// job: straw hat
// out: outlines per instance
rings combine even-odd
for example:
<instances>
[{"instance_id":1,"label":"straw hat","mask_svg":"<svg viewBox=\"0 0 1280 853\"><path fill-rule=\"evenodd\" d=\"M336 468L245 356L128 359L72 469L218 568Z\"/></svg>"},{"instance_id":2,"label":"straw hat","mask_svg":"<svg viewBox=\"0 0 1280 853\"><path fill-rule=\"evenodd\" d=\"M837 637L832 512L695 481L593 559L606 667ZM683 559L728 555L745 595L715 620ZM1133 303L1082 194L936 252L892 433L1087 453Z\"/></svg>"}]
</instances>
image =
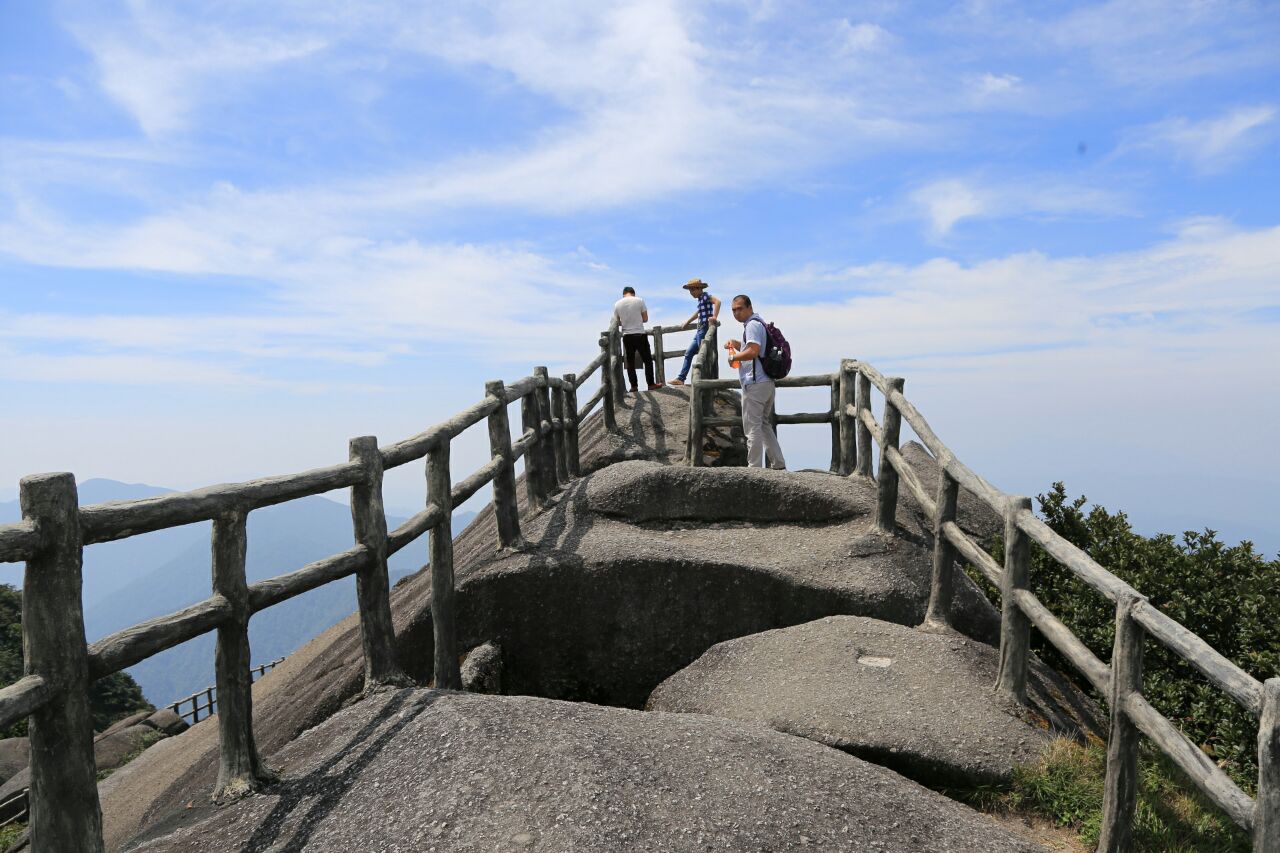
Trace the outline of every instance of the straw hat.
<instances>
[{"instance_id":1,"label":"straw hat","mask_svg":"<svg viewBox=\"0 0 1280 853\"><path fill-rule=\"evenodd\" d=\"M699 278L692 278L682 288L688 290L705 289L709 286Z\"/></svg>"}]
</instances>

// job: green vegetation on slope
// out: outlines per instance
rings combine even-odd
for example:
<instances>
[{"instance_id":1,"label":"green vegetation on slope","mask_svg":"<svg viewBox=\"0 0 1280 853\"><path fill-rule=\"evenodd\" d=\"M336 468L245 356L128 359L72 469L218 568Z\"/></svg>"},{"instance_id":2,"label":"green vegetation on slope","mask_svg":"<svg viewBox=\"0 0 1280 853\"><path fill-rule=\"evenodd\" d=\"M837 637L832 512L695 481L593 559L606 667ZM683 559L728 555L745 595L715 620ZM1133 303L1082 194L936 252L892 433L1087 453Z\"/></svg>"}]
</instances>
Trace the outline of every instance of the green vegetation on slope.
<instances>
[{"instance_id":1,"label":"green vegetation on slope","mask_svg":"<svg viewBox=\"0 0 1280 853\"><path fill-rule=\"evenodd\" d=\"M152 706L146 701L139 686L126 672L119 672L98 680L91 688L90 700L95 730L101 731L115 721L140 710L151 710ZM23 657L21 619L22 615L21 593L8 584L0 584L0 686L5 686L18 680L23 675ZM0 731L0 738L26 735L27 722L25 718Z\"/></svg>"},{"instance_id":2,"label":"green vegetation on slope","mask_svg":"<svg viewBox=\"0 0 1280 853\"><path fill-rule=\"evenodd\" d=\"M964 799L984 810L1040 815L1079 833L1083 845L1090 849L1096 847L1100 832L1104 788L1105 748L1100 745L1083 746L1068 738L1054 741L1039 764L1017 769L1012 785L1001 789L986 789L968 794ZM1152 747L1144 746L1140 758L1140 777L1137 811L1133 829L1134 853L1250 853L1251 840L1218 809L1193 789L1173 764Z\"/></svg>"},{"instance_id":3,"label":"green vegetation on slope","mask_svg":"<svg viewBox=\"0 0 1280 853\"><path fill-rule=\"evenodd\" d=\"M1055 483L1050 492L1037 498L1045 523L1104 567L1148 597L1153 604L1260 681L1280 674L1280 644L1275 637L1275 625L1280 624L1280 560L1266 561L1247 541L1231 548L1218 540L1214 531L1186 532L1179 540L1168 534L1147 537L1133 531L1125 514L1095 506L1086 511L1086 497L1069 498L1062 483ZM1148 699L1251 795L1257 780L1257 720L1156 640L1145 643L1143 690ZM1180 771L1149 744L1144 743L1141 759L1142 789L1135 843L1138 850L1248 851L1248 841L1216 807L1201 799ZM1009 789L975 794L981 805L1038 812L1059 824L1076 828L1088 844L1096 841L1101 810L1105 756L1101 747L1062 743L1051 752L1040 766L1024 770ZM1033 548L1030 588L1101 659L1109 662L1114 633L1114 604L1076 578L1037 546ZM1037 631L1032 631L1034 649L1047 663L1083 685L1084 679ZM975 568L965 568L996 603L1000 595ZM1003 559L1003 543L997 542L991 553Z\"/></svg>"},{"instance_id":4,"label":"green vegetation on slope","mask_svg":"<svg viewBox=\"0 0 1280 853\"><path fill-rule=\"evenodd\" d=\"M1150 602L1260 681L1280 674L1280 645L1274 627L1280 623L1280 560L1265 561L1247 541L1231 548L1218 540L1214 531L1184 533L1180 542L1167 533L1148 538L1133 531L1124 512L1111 513L1098 505L1085 512L1086 497L1070 500L1062 483L1055 483L1049 494L1037 496L1045 523L1104 567L1149 598ZM1145 645L1143 690L1146 697L1247 790L1257 784L1257 723L1253 716L1157 641ZM1030 588L1103 661L1109 661L1114 632L1114 606L1037 547L1033 551ZM1037 654L1067 675L1075 670L1034 630Z\"/></svg>"}]
</instances>

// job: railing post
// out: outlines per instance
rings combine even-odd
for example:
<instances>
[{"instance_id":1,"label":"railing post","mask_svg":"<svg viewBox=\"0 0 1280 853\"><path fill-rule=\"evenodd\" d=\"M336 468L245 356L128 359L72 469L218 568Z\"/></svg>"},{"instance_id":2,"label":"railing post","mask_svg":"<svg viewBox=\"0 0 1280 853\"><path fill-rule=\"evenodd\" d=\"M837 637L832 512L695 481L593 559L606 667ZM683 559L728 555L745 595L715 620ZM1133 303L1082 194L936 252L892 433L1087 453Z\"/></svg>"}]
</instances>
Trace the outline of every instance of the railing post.
<instances>
[{"instance_id":1,"label":"railing post","mask_svg":"<svg viewBox=\"0 0 1280 853\"><path fill-rule=\"evenodd\" d=\"M229 620L217 629L215 663L220 751L219 774L213 798L222 802L237 799L255 791L274 777L261 763L256 747L252 726L251 661L248 626L251 613L245 568L247 545L247 514L239 510L233 510L214 519L212 537L212 580L214 593L221 595L231 604L232 611Z\"/></svg>"},{"instance_id":2,"label":"railing post","mask_svg":"<svg viewBox=\"0 0 1280 853\"><path fill-rule=\"evenodd\" d=\"M563 387L553 387L551 391L551 409L553 428L552 435L554 452L556 477L558 488L567 485L569 481L568 452L567 448L568 422L567 407L565 403L565 393Z\"/></svg>"},{"instance_id":3,"label":"railing post","mask_svg":"<svg viewBox=\"0 0 1280 853\"><path fill-rule=\"evenodd\" d=\"M1273 853L1280 848L1280 677L1267 679L1264 684L1258 743L1259 778L1254 818L1253 853Z\"/></svg>"},{"instance_id":4,"label":"railing post","mask_svg":"<svg viewBox=\"0 0 1280 853\"><path fill-rule=\"evenodd\" d=\"M840 460L838 473L845 476L851 474L856 463L857 443L856 422L848 409L855 405L855 397L857 374L857 360L846 359L841 362L839 377L838 412L839 416Z\"/></svg>"},{"instance_id":5,"label":"railing post","mask_svg":"<svg viewBox=\"0 0 1280 853\"><path fill-rule=\"evenodd\" d=\"M956 519L959 486L957 482L944 467L940 472L933 523L934 550L933 554L931 592L925 620L926 625L941 627L952 627L951 611L955 581L954 566L957 551L944 532L944 526Z\"/></svg>"},{"instance_id":6,"label":"railing post","mask_svg":"<svg viewBox=\"0 0 1280 853\"><path fill-rule=\"evenodd\" d=\"M492 458L503 458L503 466L496 474L493 481L493 501L500 548L520 548L523 543L519 522L514 471L514 455L512 450L504 383L500 380L486 381L485 390L487 395L499 400L499 407L488 417L488 431Z\"/></svg>"},{"instance_id":7,"label":"railing post","mask_svg":"<svg viewBox=\"0 0 1280 853\"><path fill-rule=\"evenodd\" d=\"M557 458L558 454L557 437L554 427L552 410L550 402L550 387L548 367L538 366L534 368L534 376L540 380L540 386L533 390L537 404L540 440L533 451L541 454L541 470L544 478L543 494L548 496L559 490L559 484L557 474L558 465ZM544 435L540 432L543 423L551 425L551 431Z\"/></svg>"},{"instance_id":8,"label":"railing post","mask_svg":"<svg viewBox=\"0 0 1280 853\"><path fill-rule=\"evenodd\" d=\"M839 409L841 396L840 385L840 373L833 374L830 388L830 407L831 453L829 469L832 473L840 473L842 465L842 452L841 419L839 415Z\"/></svg>"},{"instance_id":9,"label":"railing post","mask_svg":"<svg viewBox=\"0 0 1280 853\"><path fill-rule=\"evenodd\" d=\"M427 456L428 505L436 505L441 511L440 521L430 529L429 538L432 601L431 607L434 635L434 668L435 686L440 689L461 690L460 666L458 658L454 601L455 597L451 524L452 512L450 461L450 441L441 441Z\"/></svg>"},{"instance_id":10,"label":"railing post","mask_svg":"<svg viewBox=\"0 0 1280 853\"><path fill-rule=\"evenodd\" d=\"M709 353L709 366L711 379L720 379L720 365L718 335L718 322L714 321L709 321L709 326L707 336L710 340Z\"/></svg>"},{"instance_id":11,"label":"railing post","mask_svg":"<svg viewBox=\"0 0 1280 853\"><path fill-rule=\"evenodd\" d=\"M613 376L610 361L609 337L607 333L600 336L599 341L601 352L606 356L601 368L601 377L603 391L602 398L602 407L604 424L607 431L616 432L617 428L613 389Z\"/></svg>"},{"instance_id":12,"label":"railing post","mask_svg":"<svg viewBox=\"0 0 1280 853\"><path fill-rule=\"evenodd\" d=\"M655 379L658 384L666 384L665 356L664 355L663 331L662 326L656 325L652 327L655 364Z\"/></svg>"},{"instance_id":13,"label":"railing post","mask_svg":"<svg viewBox=\"0 0 1280 853\"><path fill-rule=\"evenodd\" d=\"M1131 594L1122 594L1117 602L1115 638L1112 655L1110 704L1110 731L1108 740L1102 823L1098 848L1099 853L1125 853L1131 849L1131 837L1137 797L1139 732L1124 710L1125 701L1130 694L1141 693L1142 683L1144 631L1132 617L1133 606L1141 599Z\"/></svg>"},{"instance_id":14,"label":"railing post","mask_svg":"<svg viewBox=\"0 0 1280 853\"><path fill-rule=\"evenodd\" d=\"M861 412L870 412L871 386L870 378L859 370L856 389L857 394L856 407L859 414L855 424L857 432L856 465L855 471L858 475L869 478L872 476L872 458L873 450L871 429L862 421Z\"/></svg>"},{"instance_id":15,"label":"railing post","mask_svg":"<svg viewBox=\"0 0 1280 853\"><path fill-rule=\"evenodd\" d=\"M689 376L690 399L689 428L689 437L687 451L688 464L692 467L702 467L702 444L704 436L703 417L703 407L701 398L702 390L700 386L702 374L702 365L700 359L696 359Z\"/></svg>"},{"instance_id":16,"label":"railing post","mask_svg":"<svg viewBox=\"0 0 1280 853\"><path fill-rule=\"evenodd\" d=\"M576 381L576 373L567 373L562 378L567 384L564 393L564 405L566 413L566 427L564 444L569 476L574 479L581 475L580 458L578 403Z\"/></svg>"},{"instance_id":17,"label":"railing post","mask_svg":"<svg viewBox=\"0 0 1280 853\"><path fill-rule=\"evenodd\" d=\"M542 455L539 445L543 439L540 433L540 422L536 388L522 396L520 401L521 409L522 434L534 430L533 443L526 447L523 458L525 462L524 471L527 501L530 508L540 508L546 505L548 495L545 490L545 478L542 468Z\"/></svg>"},{"instance_id":18,"label":"railing post","mask_svg":"<svg viewBox=\"0 0 1280 853\"><path fill-rule=\"evenodd\" d=\"M29 824L33 849L79 853L103 851L102 820L97 788L92 719L89 706L88 661L82 610L82 548L76 483L70 472L29 476L20 481L20 500L23 518L35 522L42 536L42 548L26 564L22 593L23 609L22 627L25 656L24 674L40 674L60 695L29 716L30 767Z\"/></svg>"},{"instance_id":19,"label":"railing post","mask_svg":"<svg viewBox=\"0 0 1280 853\"><path fill-rule=\"evenodd\" d=\"M1015 591L1027 588L1030 568L1031 545L1029 536L1018 527L1016 521L1019 511L1032 508L1030 498L1011 495L1006 501L1004 538L1005 548L1004 568L1001 578L1001 628L997 692L1009 700L1022 704L1026 704L1026 683L1029 658L1030 622L1016 602Z\"/></svg>"},{"instance_id":20,"label":"railing post","mask_svg":"<svg viewBox=\"0 0 1280 853\"><path fill-rule=\"evenodd\" d=\"M410 682L397 661L394 629L389 598L389 582L387 560L388 540L383 493L383 461L375 436L363 436L349 440L349 460L361 464L365 479L351 487L351 509L355 541L369 550L372 559L365 568L357 572L356 581L364 662L364 688L366 692L379 685L390 684L406 687Z\"/></svg>"},{"instance_id":21,"label":"railing post","mask_svg":"<svg viewBox=\"0 0 1280 853\"><path fill-rule=\"evenodd\" d=\"M610 327L610 351L611 355L610 364L612 372L612 387L615 402L620 404L624 401L627 386L624 376L624 350L622 344L622 335L616 320Z\"/></svg>"},{"instance_id":22,"label":"railing post","mask_svg":"<svg viewBox=\"0 0 1280 853\"><path fill-rule=\"evenodd\" d=\"M887 394L882 425L883 437L878 472L876 528L882 532L892 534L895 530L899 480L897 472L889 460L889 448L898 449L901 421L901 414ZM886 381L891 391L895 390L901 392L905 384L905 379L898 377L888 377Z\"/></svg>"}]
</instances>

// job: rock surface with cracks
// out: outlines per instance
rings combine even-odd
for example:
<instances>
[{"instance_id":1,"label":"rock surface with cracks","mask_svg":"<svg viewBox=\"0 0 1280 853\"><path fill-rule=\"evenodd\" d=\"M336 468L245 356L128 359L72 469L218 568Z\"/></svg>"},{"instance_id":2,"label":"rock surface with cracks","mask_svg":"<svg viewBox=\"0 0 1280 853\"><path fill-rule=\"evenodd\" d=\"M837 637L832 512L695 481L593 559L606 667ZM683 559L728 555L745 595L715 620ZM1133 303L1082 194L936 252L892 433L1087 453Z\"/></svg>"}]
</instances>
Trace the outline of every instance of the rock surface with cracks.
<instances>
[{"instance_id":1,"label":"rock surface with cracks","mask_svg":"<svg viewBox=\"0 0 1280 853\"><path fill-rule=\"evenodd\" d=\"M1042 849L999 828L993 820L882 768L837 751L766 729L702 716L647 713L526 697L496 697L413 689L369 697L298 738L276 756L286 778L269 792L221 809L186 815L156 829L129 850L148 853L314 850L449 851L459 853L501 850L580 851L591 853L718 850L745 853L786 850L1029 853Z\"/></svg>"},{"instance_id":2,"label":"rock surface with cracks","mask_svg":"<svg viewBox=\"0 0 1280 853\"><path fill-rule=\"evenodd\" d=\"M761 525L738 521L635 521L591 511L585 499L588 477L574 482L544 506L530 506L523 485L517 488L526 547L497 553L494 515L488 506L454 542L460 650L494 642L503 648L503 691L641 707L655 685L686 666L717 642L836 614L872 615L912 625L922 620L929 587L928 526L903 489L899 496L897 537L876 534L871 523L874 485L860 478L842 478L820 472L788 472L780 476L830 480L830 488L845 488L863 512L825 523ZM269 766L296 737L338 713L361 693L363 668L359 622L353 615L295 652L253 686L255 740ZM217 771L217 719L209 719L177 738L163 740L100 784L107 846L111 851L141 832L206 804ZM688 407L687 389L669 388L629 398L618 410L618 433L604 431L598 411L582 425L582 471L603 473L620 459L645 459L677 465L684 454ZM426 683L433 654L429 572L421 572L399 583L391 593L399 658L411 677ZM973 635L993 639L999 618L990 604L966 581L957 591L959 622ZM717 414L733 414L734 396L719 394ZM412 545L425 555L425 541Z\"/></svg>"},{"instance_id":3,"label":"rock surface with cracks","mask_svg":"<svg viewBox=\"0 0 1280 853\"><path fill-rule=\"evenodd\" d=\"M1028 684L1029 708L1005 701L992 690L999 667L996 649L951 632L926 631L867 618L839 616L727 641L711 648L695 663L660 684L646 705L650 710L704 714L758 723L831 746L890 768L931 787L968 788L1009 781L1016 766L1036 762L1053 736L1064 735L1083 740L1086 733L1101 734L1103 716L1096 706L1050 669L1034 660Z\"/></svg>"}]
</instances>

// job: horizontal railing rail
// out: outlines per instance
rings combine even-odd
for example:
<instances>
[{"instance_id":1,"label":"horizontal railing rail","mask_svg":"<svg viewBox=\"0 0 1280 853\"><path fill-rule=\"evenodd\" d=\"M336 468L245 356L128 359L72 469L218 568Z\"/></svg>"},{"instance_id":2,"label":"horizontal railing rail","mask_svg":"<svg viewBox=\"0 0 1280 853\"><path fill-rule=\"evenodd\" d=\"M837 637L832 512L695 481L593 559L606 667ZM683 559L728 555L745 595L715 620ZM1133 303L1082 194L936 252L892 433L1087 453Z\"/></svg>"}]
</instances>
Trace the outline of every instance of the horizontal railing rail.
<instances>
[{"instance_id":1,"label":"horizontal railing rail","mask_svg":"<svg viewBox=\"0 0 1280 853\"><path fill-rule=\"evenodd\" d=\"M27 562L23 606L42 617L23 619L26 677L0 690L0 726L29 717L36 796L30 808L32 839L49 850L102 850L91 741L87 737L88 683L209 631L218 632L217 684L184 700L218 716L220 740L218 791L254 790L267 776L253 745L247 626L251 615L333 580L358 575L357 602L365 652L365 686L406 682L393 647L386 557L429 533L435 656L433 670L437 686L458 687L451 521L453 508L491 483L499 548L522 546L514 469L523 460L528 504L538 507L579 472L578 427L598 405L607 430L617 430L615 407L625 391L621 337L616 318L598 340L599 352L581 373L552 377L544 367L510 385L488 382L482 401L419 434L381 448L371 436L351 440L347 463L293 474L144 499L79 507L72 475L39 475L22 480L23 521L0 526L0 562ZM1135 807L1138 735L1143 733L1240 826L1253 835L1255 851L1280 849L1280 677L1261 683L1157 608L1034 515L1027 498L1005 494L960 462L903 394L904 379L884 376L867 363L846 359L837 373L779 379L777 387L830 387L829 410L775 415L775 424L831 424L833 472L873 478L873 452L878 445L876 526L893 533L900 483L933 524L933 572L926 623L950 626L957 559L969 561L1001 591L1001 658L997 689L1010 699L1025 703L1031 626L1036 628L1109 701L1111 722L1101 851L1126 850ZM82 547L199 521L213 521L213 588L211 597L176 613L141 623L86 646L79 595ZM1259 719L1259 785L1252 799L1142 696L1142 644L1150 635ZM350 487L355 546L293 571L251 584L245 578L246 518L252 510L337 489ZM1029 589L1030 548L1033 542L1077 578L1116 604L1117 633L1110 664L1099 659ZM705 428L739 423L715 414L715 393L740 386L737 380L718 378L718 330L711 328L692 363L687 462L702 465ZM427 506L389 533L382 504L383 472L426 458ZM1005 519L1003 566L956 523L957 496L962 487ZM451 440L483 421L489 426L490 459L456 485L450 481ZM939 478L933 495L898 448L904 420L938 462ZM601 388L579 409L576 391L599 370ZM652 328L659 363L686 353L662 349L666 329ZM518 401L522 422L513 437L506 407ZM870 412L873 386L885 399L881 422Z\"/></svg>"},{"instance_id":2,"label":"horizontal railing rail","mask_svg":"<svg viewBox=\"0 0 1280 853\"><path fill-rule=\"evenodd\" d=\"M620 336L615 322L599 339L599 352L581 373L552 377L544 366L514 383L488 382L481 401L416 435L380 448L373 436L351 439L348 462L319 469L143 499L80 506L71 474L38 475L21 480L22 522L0 526L0 562L26 562L23 623L26 677L0 690L0 727L28 716L32 750L31 839L38 848L70 852L103 850L88 713L88 684L205 633L217 631L216 684L168 706L195 721L216 714L219 728L219 773L214 795L228 796L256 789L269 778L252 739L251 688L255 677L280 661L250 668L247 628L252 615L317 587L357 575L357 605L365 655L365 686L409 683L395 655L386 558L429 533L436 685L460 688L455 622L451 520L453 508L491 484L499 548L522 547L514 465L523 460L528 505L540 508L580 470L578 432L591 409L602 405L606 430L616 430L615 401L622 386ZM209 598L176 612L128 627L88 645L84 641L80 572L84 546L204 521L213 521L213 590ZM354 547L289 572L250 584L246 577L247 516L256 509L341 489L350 488ZM394 531L388 531L381 492L384 471L426 458L427 506ZM458 483L451 483L449 462L452 439L486 421L490 440L490 458ZM576 391L599 371L602 388L580 410ZM507 406L520 403L521 425L513 438Z\"/></svg>"},{"instance_id":3,"label":"horizontal railing rail","mask_svg":"<svg viewBox=\"0 0 1280 853\"><path fill-rule=\"evenodd\" d=\"M847 448L842 466L869 478L873 443L882 450L877 471L877 527L887 532L894 530L898 485L900 481L934 527L933 575L926 622L950 627L955 561L963 557L1001 591L1000 670L996 688L1010 700L1025 703L1030 636L1033 625L1109 702L1110 722L1101 851L1129 850L1136 803L1139 734L1144 735L1175 763L1209 800L1252 836L1255 853L1280 850L1280 677L1260 682L1212 648L1207 642L1156 608L1137 591L1051 529L1031 511L1029 498L1005 494L963 464L935 433L920 412L903 396L903 379L884 376L864 361L842 363L840 417L857 436L852 466ZM1168 719L1151 706L1142 693L1142 646L1147 636L1157 640L1259 720L1259 777L1256 798L1251 798ZM1030 549L1032 542L1083 583L1116 604L1116 636L1110 664L1099 659L1029 588ZM998 564L956 524L956 497L962 487L1004 518L1004 565ZM904 419L937 461L939 473L937 492L931 496L898 447L900 424ZM885 410L880 423L871 414L870 389L874 386L883 395Z\"/></svg>"},{"instance_id":4,"label":"horizontal railing rail","mask_svg":"<svg viewBox=\"0 0 1280 853\"><path fill-rule=\"evenodd\" d=\"M165 707L172 711L181 718L188 721L193 725L200 720L200 711L205 711L206 718L216 712L217 696L217 690L216 685L211 685L188 696L171 703ZM254 667L250 670L250 676L255 681L284 661L282 657ZM188 711L181 711L182 706L188 704L192 705ZM201 699L205 700L202 705Z\"/></svg>"}]
</instances>

